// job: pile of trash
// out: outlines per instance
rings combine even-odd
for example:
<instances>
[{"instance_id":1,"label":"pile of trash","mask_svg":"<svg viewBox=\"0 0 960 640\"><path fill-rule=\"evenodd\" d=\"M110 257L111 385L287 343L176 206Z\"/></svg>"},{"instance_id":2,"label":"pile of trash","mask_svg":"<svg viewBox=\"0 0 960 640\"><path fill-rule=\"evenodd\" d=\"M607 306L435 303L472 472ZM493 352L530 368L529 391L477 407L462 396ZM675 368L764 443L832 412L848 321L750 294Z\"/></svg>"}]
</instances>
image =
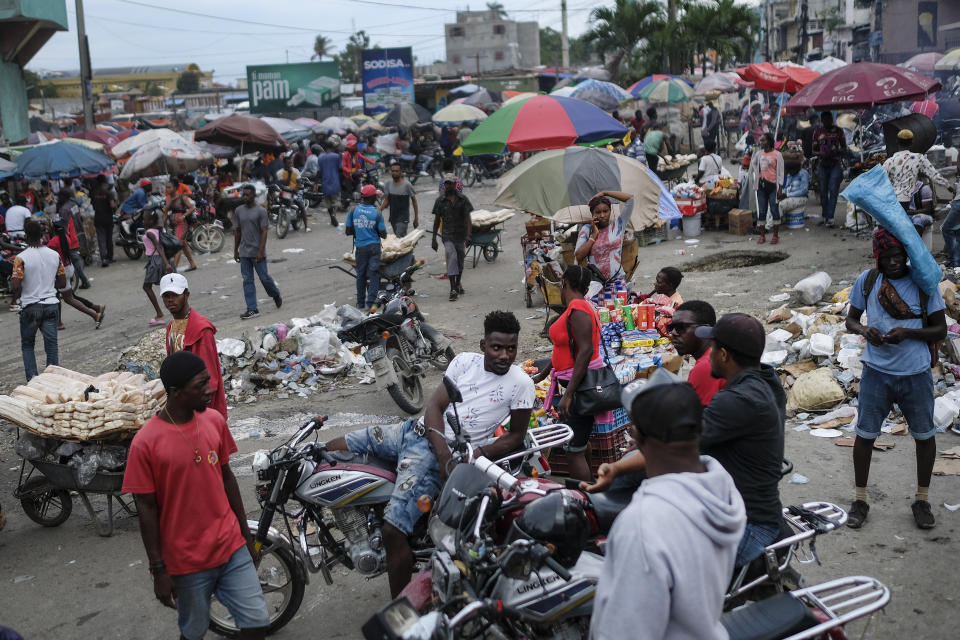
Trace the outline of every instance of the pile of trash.
<instances>
[{"instance_id":1,"label":"pile of trash","mask_svg":"<svg viewBox=\"0 0 960 640\"><path fill-rule=\"evenodd\" d=\"M364 359L339 340L337 333L343 325L361 320L366 316L353 306L325 305L321 312L308 318L293 318L288 322L256 329L252 335L245 334L239 338L227 337L216 341L223 369L225 393L229 404L255 402L260 396L271 395L283 399L295 396L306 398L315 392L328 389L332 384L343 383L348 376L355 378L362 384L372 384L374 380L373 368Z\"/></svg>"},{"instance_id":2,"label":"pile of trash","mask_svg":"<svg viewBox=\"0 0 960 640\"><path fill-rule=\"evenodd\" d=\"M850 282L840 281L843 288L825 304L823 298L833 281L826 272L818 272L800 281L791 289L770 297L771 302L785 302L768 314L767 323L778 326L768 333L762 362L777 369L787 395L787 411L796 431L810 430L811 435L838 439L837 445L852 446L852 433L857 422L857 399L863 368L861 358L866 342L862 336L847 332L845 322L849 306ZM936 393L934 419L938 431L943 432L960 419L960 325L950 318L960 318L960 295L952 282L945 280L939 284L946 303L948 334L940 352L940 363L932 369ZM906 423L898 413L893 413L881 428L884 434L902 435L907 433ZM892 443L880 440L875 447L892 448Z\"/></svg>"}]
</instances>

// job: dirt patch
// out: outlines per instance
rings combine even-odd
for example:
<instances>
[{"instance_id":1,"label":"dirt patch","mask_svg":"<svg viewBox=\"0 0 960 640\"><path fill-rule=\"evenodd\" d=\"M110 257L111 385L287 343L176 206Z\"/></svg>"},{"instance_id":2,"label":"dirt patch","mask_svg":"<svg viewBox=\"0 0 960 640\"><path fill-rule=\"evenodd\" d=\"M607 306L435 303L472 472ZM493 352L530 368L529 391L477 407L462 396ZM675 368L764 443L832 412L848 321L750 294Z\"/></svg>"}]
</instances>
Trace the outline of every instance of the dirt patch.
<instances>
[{"instance_id":1,"label":"dirt patch","mask_svg":"<svg viewBox=\"0 0 960 640\"><path fill-rule=\"evenodd\" d=\"M770 264L785 261L790 255L786 253L777 251L730 250L710 255L685 264L681 265L682 270L686 272L711 272L744 267Z\"/></svg>"}]
</instances>

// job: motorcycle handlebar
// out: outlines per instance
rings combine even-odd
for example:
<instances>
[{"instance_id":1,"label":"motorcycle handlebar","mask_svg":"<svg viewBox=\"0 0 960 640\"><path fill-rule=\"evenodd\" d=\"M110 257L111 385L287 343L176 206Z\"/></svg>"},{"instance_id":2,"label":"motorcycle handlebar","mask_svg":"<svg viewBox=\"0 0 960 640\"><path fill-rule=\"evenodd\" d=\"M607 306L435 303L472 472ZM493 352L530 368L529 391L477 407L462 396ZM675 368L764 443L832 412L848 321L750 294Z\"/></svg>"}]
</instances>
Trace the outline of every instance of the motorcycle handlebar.
<instances>
[{"instance_id":1,"label":"motorcycle handlebar","mask_svg":"<svg viewBox=\"0 0 960 640\"><path fill-rule=\"evenodd\" d=\"M572 578L572 574L551 556L547 556L544 560L544 564L558 575L565 581L570 581Z\"/></svg>"},{"instance_id":2,"label":"motorcycle handlebar","mask_svg":"<svg viewBox=\"0 0 960 640\"><path fill-rule=\"evenodd\" d=\"M519 482L505 470L494 463L494 462L483 456L479 456L473 460L473 464L482 471L501 488L507 491L516 492Z\"/></svg>"}]
</instances>

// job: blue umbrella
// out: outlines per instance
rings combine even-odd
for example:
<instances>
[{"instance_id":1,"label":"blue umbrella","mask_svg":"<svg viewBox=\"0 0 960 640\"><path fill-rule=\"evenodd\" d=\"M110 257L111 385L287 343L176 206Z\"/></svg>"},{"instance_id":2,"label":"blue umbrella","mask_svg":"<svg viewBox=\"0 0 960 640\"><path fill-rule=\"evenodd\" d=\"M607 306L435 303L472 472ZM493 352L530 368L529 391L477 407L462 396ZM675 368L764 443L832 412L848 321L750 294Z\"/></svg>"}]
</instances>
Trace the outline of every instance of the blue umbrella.
<instances>
[{"instance_id":1,"label":"blue umbrella","mask_svg":"<svg viewBox=\"0 0 960 640\"><path fill-rule=\"evenodd\" d=\"M642 79L636 82L626 89L635 99L643 88L650 84L657 81L670 78L683 81L691 86L694 86L691 82L680 76L669 74L653 74Z\"/></svg>"},{"instance_id":2,"label":"blue umbrella","mask_svg":"<svg viewBox=\"0 0 960 640\"><path fill-rule=\"evenodd\" d=\"M590 78L578 83L570 93L569 97L585 100L606 111L611 111L617 108L621 102L632 99L632 95L616 84Z\"/></svg>"},{"instance_id":3,"label":"blue umbrella","mask_svg":"<svg viewBox=\"0 0 960 640\"><path fill-rule=\"evenodd\" d=\"M17 167L16 171L22 178L30 180L67 178L100 173L109 170L115 166L115 162L106 155L78 144L56 142L33 147L16 158Z\"/></svg>"},{"instance_id":4,"label":"blue umbrella","mask_svg":"<svg viewBox=\"0 0 960 640\"><path fill-rule=\"evenodd\" d=\"M4 179L10 177L16 174L16 170L17 166L16 163L0 158L0 179Z\"/></svg>"}]
</instances>

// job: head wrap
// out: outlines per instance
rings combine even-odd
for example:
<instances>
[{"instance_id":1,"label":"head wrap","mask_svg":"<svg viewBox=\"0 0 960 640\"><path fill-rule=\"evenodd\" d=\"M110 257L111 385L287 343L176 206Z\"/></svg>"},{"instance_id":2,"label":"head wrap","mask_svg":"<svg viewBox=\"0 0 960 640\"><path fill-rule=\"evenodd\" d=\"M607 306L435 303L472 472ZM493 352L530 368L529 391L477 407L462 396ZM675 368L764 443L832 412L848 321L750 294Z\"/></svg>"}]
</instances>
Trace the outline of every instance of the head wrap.
<instances>
[{"instance_id":1,"label":"head wrap","mask_svg":"<svg viewBox=\"0 0 960 640\"><path fill-rule=\"evenodd\" d=\"M161 364L159 374L164 387L168 392L172 389L182 389L198 374L206 370L206 365L200 357L187 351L179 351L168 356Z\"/></svg>"},{"instance_id":2,"label":"head wrap","mask_svg":"<svg viewBox=\"0 0 960 640\"><path fill-rule=\"evenodd\" d=\"M878 260L881 253L886 250L894 248L903 248L904 244L885 228L879 226L873 237L873 252L874 258Z\"/></svg>"}]
</instances>

